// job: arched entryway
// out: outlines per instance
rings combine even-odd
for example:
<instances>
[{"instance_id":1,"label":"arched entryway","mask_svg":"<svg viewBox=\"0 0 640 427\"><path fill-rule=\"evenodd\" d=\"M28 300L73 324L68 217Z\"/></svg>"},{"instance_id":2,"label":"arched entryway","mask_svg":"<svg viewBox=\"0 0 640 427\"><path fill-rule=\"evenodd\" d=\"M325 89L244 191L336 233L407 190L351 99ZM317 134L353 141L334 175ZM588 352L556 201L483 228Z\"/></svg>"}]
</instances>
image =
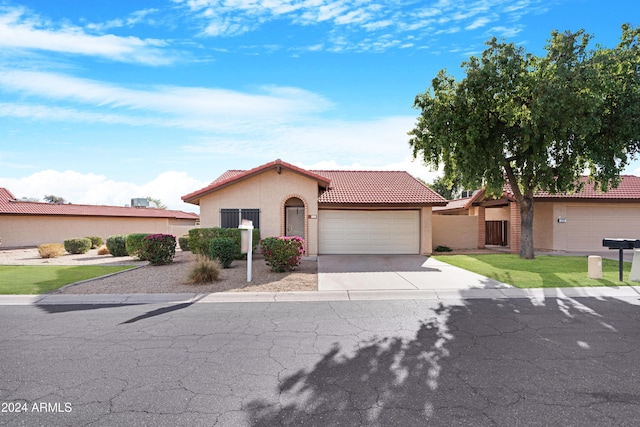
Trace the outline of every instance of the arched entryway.
<instances>
[{"instance_id":1,"label":"arched entryway","mask_svg":"<svg viewBox=\"0 0 640 427\"><path fill-rule=\"evenodd\" d=\"M306 243L308 234L307 205L306 200L302 197L298 195L290 195L282 202L281 229L281 235L288 236L295 236L302 237ZM306 244L305 246L305 253L306 251Z\"/></svg>"}]
</instances>

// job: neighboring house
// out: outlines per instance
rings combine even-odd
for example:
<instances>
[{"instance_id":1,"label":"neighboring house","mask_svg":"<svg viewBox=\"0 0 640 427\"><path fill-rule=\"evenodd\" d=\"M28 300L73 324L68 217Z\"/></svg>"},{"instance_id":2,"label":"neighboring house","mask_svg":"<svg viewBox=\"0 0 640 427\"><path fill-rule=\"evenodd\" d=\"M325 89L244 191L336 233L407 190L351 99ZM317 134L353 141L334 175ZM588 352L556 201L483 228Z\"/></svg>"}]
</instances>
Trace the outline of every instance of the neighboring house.
<instances>
[{"instance_id":1,"label":"neighboring house","mask_svg":"<svg viewBox=\"0 0 640 427\"><path fill-rule=\"evenodd\" d=\"M534 246L536 250L563 251L603 251L602 239L607 237L640 239L640 176L624 175L619 186L606 192L594 190L592 184L587 183L587 178L583 177L584 187L581 192L558 194L551 194L547 192L539 192L534 195ZM482 248L486 245L508 246L513 253L519 252L520 244L520 219L519 208L508 187L501 199L486 198L483 190L474 193L471 197L449 201L447 206L434 208L434 235L434 245L440 244L459 249ZM466 239L460 239L458 231L465 226L467 230Z\"/></svg>"},{"instance_id":2,"label":"neighboring house","mask_svg":"<svg viewBox=\"0 0 640 427\"><path fill-rule=\"evenodd\" d=\"M201 227L237 227L241 219L250 219L261 232L261 237L298 236L305 238L307 255L326 254L428 254L432 252L431 226L432 206L446 206L446 200L404 171L340 171L306 170L280 160L276 160L249 170L229 170L206 187L182 197L185 202L200 205Z\"/></svg>"},{"instance_id":3,"label":"neighboring house","mask_svg":"<svg viewBox=\"0 0 640 427\"><path fill-rule=\"evenodd\" d=\"M2 239L2 248L35 246L45 243L61 243L66 239L90 236L100 236L105 240L112 235L136 233L163 233L181 236L187 233L189 229L196 227L199 218L198 214L179 211L148 208L68 204L54 204L16 200L12 193L4 188L0 188L0 239Z\"/></svg>"}]
</instances>

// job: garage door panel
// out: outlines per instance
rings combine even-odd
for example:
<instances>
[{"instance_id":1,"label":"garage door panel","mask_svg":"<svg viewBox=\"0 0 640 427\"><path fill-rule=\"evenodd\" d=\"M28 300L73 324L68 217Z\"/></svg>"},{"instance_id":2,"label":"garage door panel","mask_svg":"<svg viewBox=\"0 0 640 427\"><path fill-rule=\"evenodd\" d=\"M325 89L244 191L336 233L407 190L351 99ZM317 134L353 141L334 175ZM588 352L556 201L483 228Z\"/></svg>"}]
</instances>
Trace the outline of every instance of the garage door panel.
<instances>
[{"instance_id":1,"label":"garage door panel","mask_svg":"<svg viewBox=\"0 0 640 427\"><path fill-rule=\"evenodd\" d=\"M419 254L419 211L319 211L319 254Z\"/></svg>"},{"instance_id":2,"label":"garage door panel","mask_svg":"<svg viewBox=\"0 0 640 427\"><path fill-rule=\"evenodd\" d=\"M567 250L583 251L602 250L602 239L609 237L621 237L640 238L640 208L620 205L604 207L594 206L567 206Z\"/></svg>"}]
</instances>

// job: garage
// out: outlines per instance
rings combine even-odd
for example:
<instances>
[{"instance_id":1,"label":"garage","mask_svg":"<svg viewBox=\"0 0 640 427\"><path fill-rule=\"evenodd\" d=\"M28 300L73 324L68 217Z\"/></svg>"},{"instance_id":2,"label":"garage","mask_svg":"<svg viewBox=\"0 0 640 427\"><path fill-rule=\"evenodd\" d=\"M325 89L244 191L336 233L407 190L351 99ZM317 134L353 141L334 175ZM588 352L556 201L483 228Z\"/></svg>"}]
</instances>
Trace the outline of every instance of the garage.
<instances>
[{"instance_id":1,"label":"garage","mask_svg":"<svg viewBox=\"0 0 640 427\"><path fill-rule=\"evenodd\" d=\"M377 210L373 211L361 210L320 210L319 215L319 254L419 254L420 246L420 212L416 210Z\"/></svg>"},{"instance_id":2,"label":"garage","mask_svg":"<svg viewBox=\"0 0 640 427\"><path fill-rule=\"evenodd\" d=\"M591 205L587 206L573 205L567 206L567 250L576 251L603 250L602 239L609 237L615 238L619 237L626 238L640 238L640 212L637 206L619 205L597 206Z\"/></svg>"}]
</instances>

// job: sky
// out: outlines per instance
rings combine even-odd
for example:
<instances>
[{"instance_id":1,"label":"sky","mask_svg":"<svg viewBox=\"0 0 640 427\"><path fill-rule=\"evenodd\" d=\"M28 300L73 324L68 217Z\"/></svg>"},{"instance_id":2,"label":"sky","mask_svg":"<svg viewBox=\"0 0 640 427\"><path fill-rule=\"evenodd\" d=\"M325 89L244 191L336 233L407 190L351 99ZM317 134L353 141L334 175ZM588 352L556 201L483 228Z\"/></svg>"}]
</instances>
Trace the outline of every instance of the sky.
<instances>
[{"instance_id":1,"label":"sky","mask_svg":"<svg viewBox=\"0 0 640 427\"><path fill-rule=\"evenodd\" d=\"M552 31L587 30L601 46L612 47L618 43L622 24L640 25L640 3L636 0L327 0L141 0L118 1L68 0L0 1L0 184L20 199L55 195L73 203L124 206L136 197L153 197L172 209L197 212L199 207L182 202L180 197L204 187L228 169L248 169L278 159L309 169L349 169L404 170L429 183L440 174L414 160L407 136L420 112L412 107L415 96L425 91L441 68L462 79L461 63L473 55L479 56L492 36L521 45L528 51L541 56ZM623 173L640 175L640 161L635 160Z\"/></svg>"}]
</instances>

